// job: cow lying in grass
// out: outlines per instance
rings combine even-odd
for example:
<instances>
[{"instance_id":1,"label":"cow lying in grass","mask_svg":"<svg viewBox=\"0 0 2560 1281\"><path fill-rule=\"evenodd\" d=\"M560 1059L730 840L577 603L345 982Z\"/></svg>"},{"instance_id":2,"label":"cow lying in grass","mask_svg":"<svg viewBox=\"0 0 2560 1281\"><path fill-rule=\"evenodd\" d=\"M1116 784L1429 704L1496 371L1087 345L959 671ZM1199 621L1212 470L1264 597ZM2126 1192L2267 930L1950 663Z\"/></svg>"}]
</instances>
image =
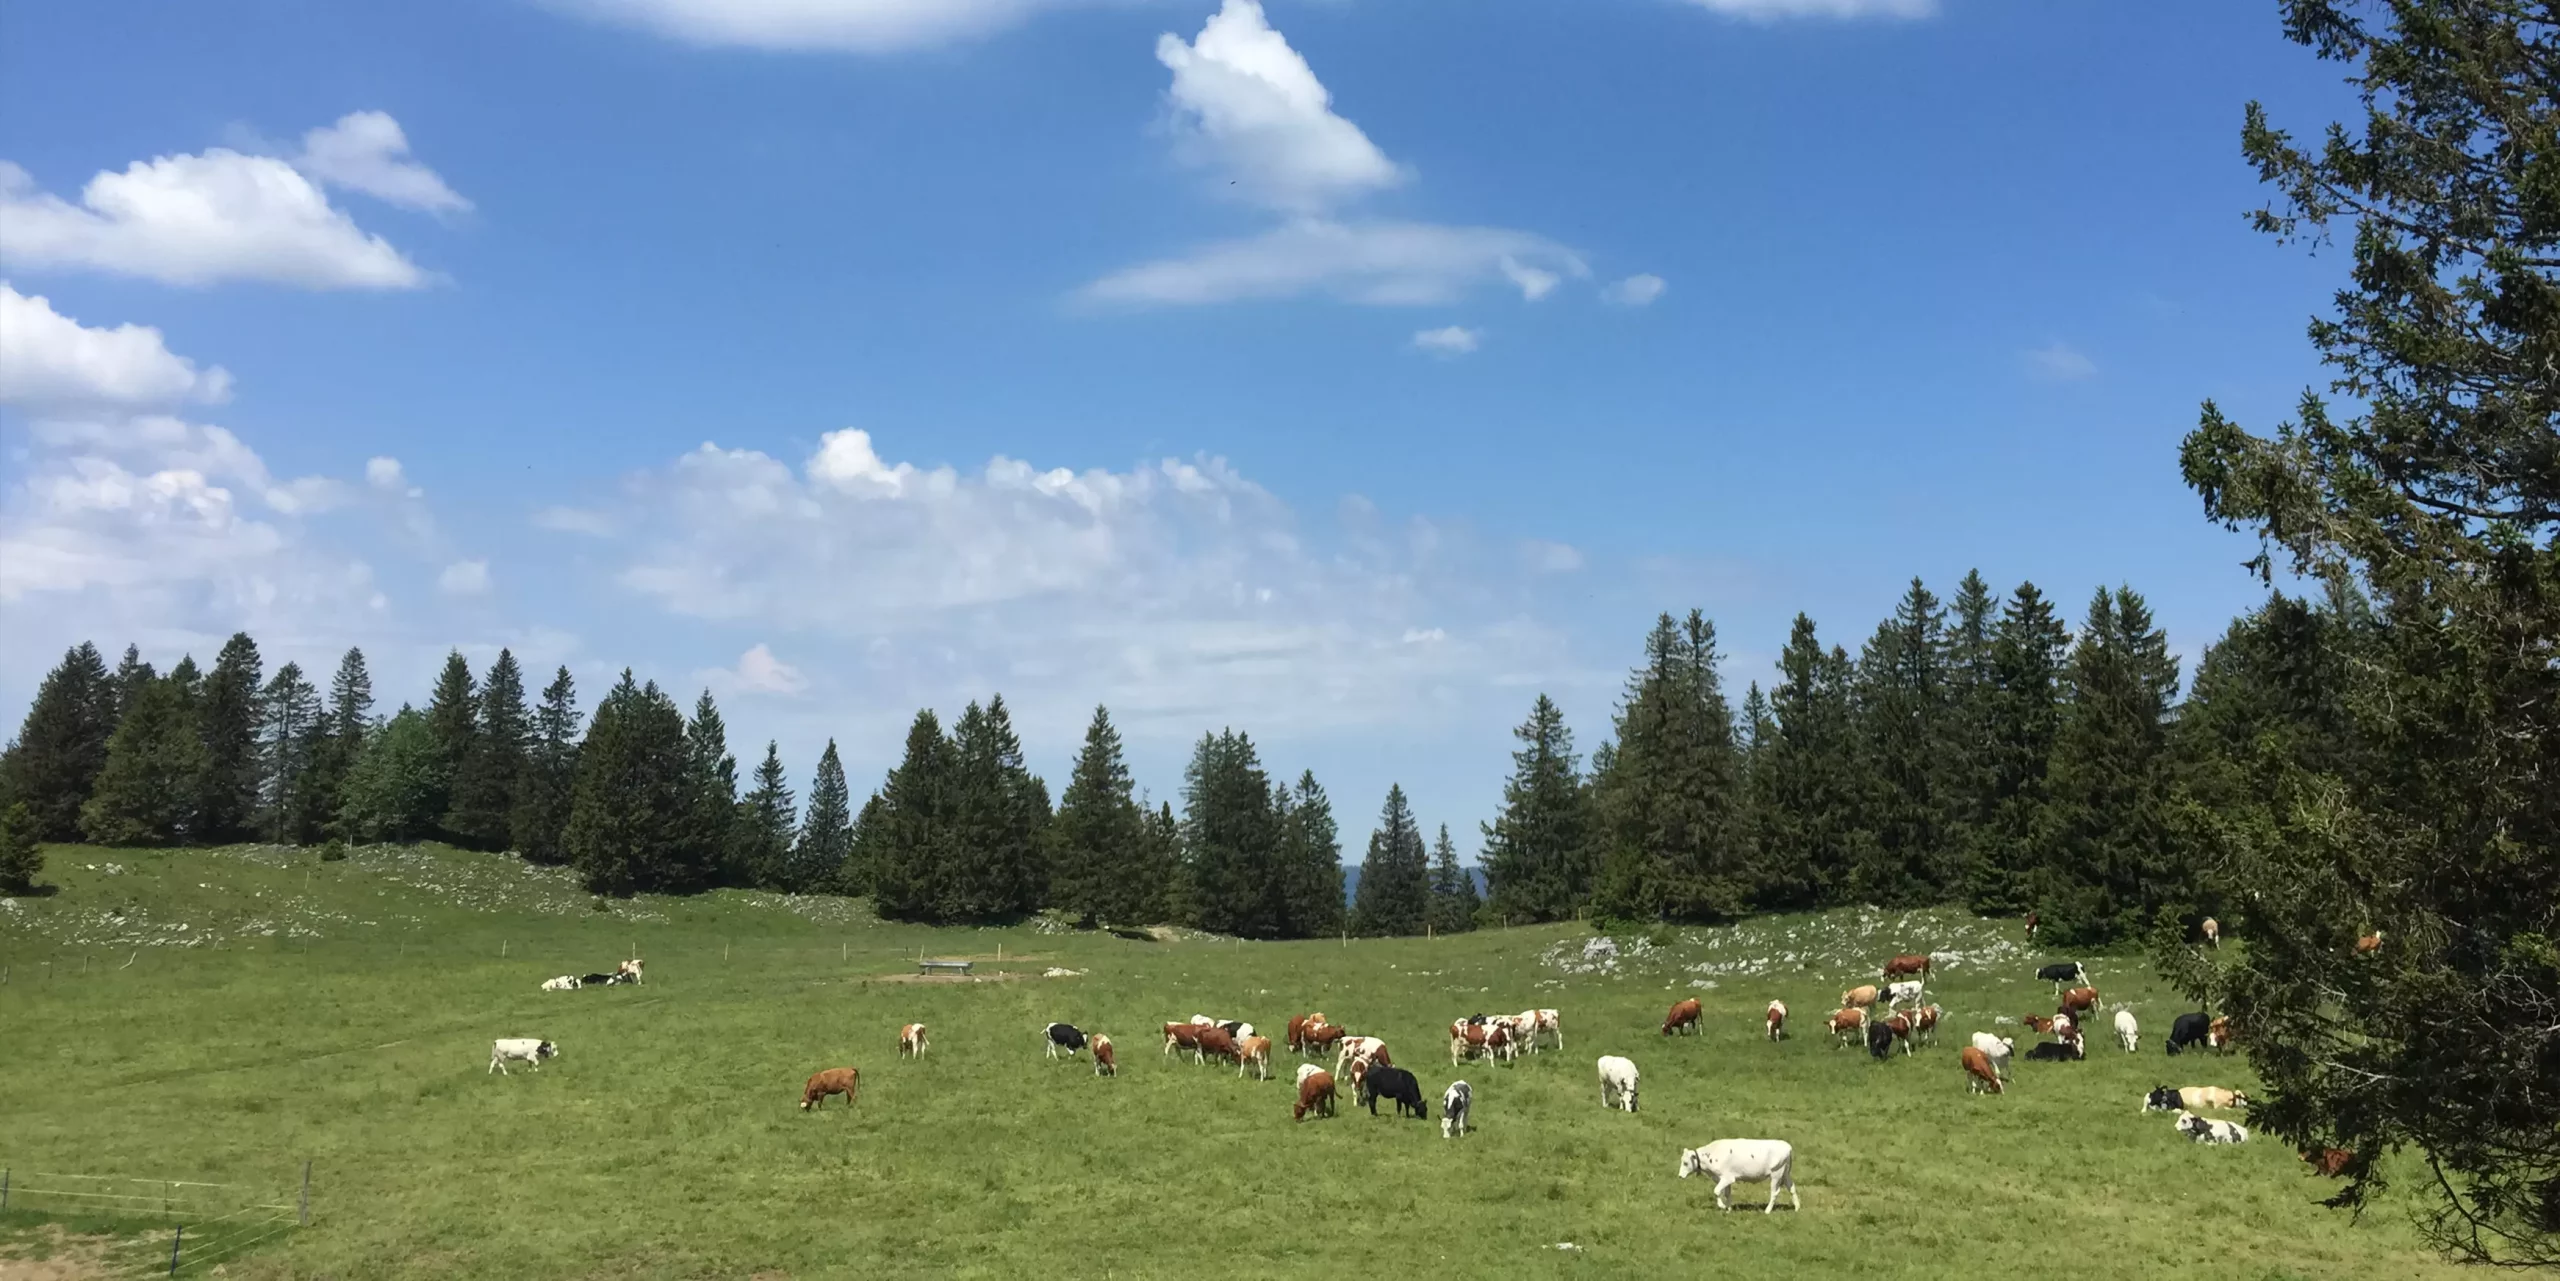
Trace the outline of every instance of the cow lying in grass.
<instances>
[{"instance_id":1,"label":"cow lying in grass","mask_svg":"<svg viewBox=\"0 0 2560 1281\"><path fill-rule=\"evenodd\" d=\"M2177 1131L2200 1143L2225 1144L2245 1143L2249 1137L2246 1128L2234 1122L2206 1118L2181 1110L2173 1124Z\"/></svg>"}]
</instances>

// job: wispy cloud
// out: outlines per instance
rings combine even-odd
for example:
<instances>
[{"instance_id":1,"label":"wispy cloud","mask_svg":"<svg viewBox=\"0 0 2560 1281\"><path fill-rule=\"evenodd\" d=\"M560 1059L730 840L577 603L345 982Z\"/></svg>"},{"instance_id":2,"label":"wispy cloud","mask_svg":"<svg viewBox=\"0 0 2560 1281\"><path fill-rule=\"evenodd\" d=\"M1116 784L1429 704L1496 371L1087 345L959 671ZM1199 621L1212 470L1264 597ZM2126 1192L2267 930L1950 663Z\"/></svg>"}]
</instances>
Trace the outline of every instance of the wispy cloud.
<instances>
[{"instance_id":1,"label":"wispy cloud","mask_svg":"<svg viewBox=\"0 0 2560 1281\"><path fill-rule=\"evenodd\" d=\"M1442 305L1455 301L1472 287L1506 277L1505 263L1545 262L1562 275L1588 276L1588 267L1570 251L1529 233L1494 228L1399 222L1344 222L1305 218L1257 236L1205 246L1185 254L1121 270L1092 283L1082 293L1087 300L1112 304L1189 305L1316 294L1371 305Z\"/></svg>"},{"instance_id":2,"label":"wispy cloud","mask_svg":"<svg viewBox=\"0 0 2560 1281\"><path fill-rule=\"evenodd\" d=\"M1617 305L1631 307L1647 307L1667 291L1667 282L1661 277L1647 272L1626 277L1610 284L1601 292L1604 300Z\"/></svg>"},{"instance_id":3,"label":"wispy cloud","mask_svg":"<svg viewBox=\"0 0 2560 1281\"><path fill-rule=\"evenodd\" d=\"M1480 344L1481 332L1456 325L1418 331L1412 337L1413 345L1424 350L1445 355L1467 354L1477 350Z\"/></svg>"},{"instance_id":4,"label":"wispy cloud","mask_svg":"<svg viewBox=\"0 0 2560 1281\"><path fill-rule=\"evenodd\" d=\"M2027 353L2032 368L2043 377L2059 380L2079 380L2094 376L2098 371L2096 364L2087 356L2058 338Z\"/></svg>"}]
</instances>

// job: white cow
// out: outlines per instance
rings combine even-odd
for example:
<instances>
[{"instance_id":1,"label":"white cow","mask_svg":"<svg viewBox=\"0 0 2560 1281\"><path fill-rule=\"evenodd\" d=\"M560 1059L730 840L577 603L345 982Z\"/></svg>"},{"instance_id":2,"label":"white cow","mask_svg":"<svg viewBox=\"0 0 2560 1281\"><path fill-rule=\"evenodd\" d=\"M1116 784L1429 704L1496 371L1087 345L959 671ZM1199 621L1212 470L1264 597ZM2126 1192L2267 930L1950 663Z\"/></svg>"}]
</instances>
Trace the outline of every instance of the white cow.
<instances>
[{"instance_id":1,"label":"white cow","mask_svg":"<svg viewBox=\"0 0 2560 1281\"><path fill-rule=\"evenodd\" d=\"M1975 1032L1971 1039L1972 1046L1979 1050L1990 1060L1996 1074L2005 1080L2009 1075L2009 1067L2014 1050L2014 1038L1994 1036L1985 1032Z\"/></svg>"},{"instance_id":2,"label":"white cow","mask_svg":"<svg viewBox=\"0 0 2560 1281\"><path fill-rule=\"evenodd\" d=\"M537 1038L502 1038L494 1041L489 1070L510 1075L504 1064L509 1061L524 1061L538 1072L539 1060L556 1056L559 1051L555 1043Z\"/></svg>"},{"instance_id":3,"label":"white cow","mask_svg":"<svg viewBox=\"0 0 2560 1281\"><path fill-rule=\"evenodd\" d=\"M1610 1055L1598 1057L1597 1068L1601 1089L1601 1100L1604 1107L1611 1106L1613 1094L1622 1100L1624 1110L1631 1113L1637 1110L1638 1070L1631 1060L1621 1056Z\"/></svg>"},{"instance_id":4,"label":"white cow","mask_svg":"<svg viewBox=\"0 0 2560 1281\"><path fill-rule=\"evenodd\" d=\"M2177 1131L2200 1143L2231 1144L2245 1143L2248 1139L2248 1130L2238 1123L2201 1117L2180 1109L2173 1124Z\"/></svg>"},{"instance_id":5,"label":"white cow","mask_svg":"<svg viewBox=\"0 0 2560 1281\"><path fill-rule=\"evenodd\" d=\"M2137 1020L2131 1010L2119 1009L2114 1016L2114 1026L2118 1043L2127 1054L2136 1052L2139 1032Z\"/></svg>"},{"instance_id":6,"label":"white cow","mask_svg":"<svg viewBox=\"0 0 2560 1281\"><path fill-rule=\"evenodd\" d=\"M1444 1139L1463 1134L1469 1129L1472 1096L1470 1084L1460 1079L1448 1087L1443 1096L1443 1131Z\"/></svg>"},{"instance_id":7,"label":"white cow","mask_svg":"<svg viewBox=\"0 0 2560 1281\"><path fill-rule=\"evenodd\" d=\"M1890 983L1885 988L1888 1006L1895 1007L1919 1003L1924 993L1924 980L1915 979Z\"/></svg>"},{"instance_id":8,"label":"white cow","mask_svg":"<svg viewBox=\"0 0 2560 1281\"><path fill-rule=\"evenodd\" d=\"M1715 1198L1720 1209L1730 1211L1729 1190L1737 1182L1767 1181L1771 1187L1764 1213L1772 1212L1781 1187L1790 1196L1794 1209L1801 1210L1800 1197L1792 1179L1792 1145L1780 1140L1723 1139L1682 1153L1678 1174L1684 1178L1703 1173L1716 1177Z\"/></svg>"},{"instance_id":9,"label":"white cow","mask_svg":"<svg viewBox=\"0 0 2560 1281\"><path fill-rule=\"evenodd\" d=\"M544 981L541 985L541 990L552 991L578 990L581 986L579 978L573 975L561 975Z\"/></svg>"}]
</instances>

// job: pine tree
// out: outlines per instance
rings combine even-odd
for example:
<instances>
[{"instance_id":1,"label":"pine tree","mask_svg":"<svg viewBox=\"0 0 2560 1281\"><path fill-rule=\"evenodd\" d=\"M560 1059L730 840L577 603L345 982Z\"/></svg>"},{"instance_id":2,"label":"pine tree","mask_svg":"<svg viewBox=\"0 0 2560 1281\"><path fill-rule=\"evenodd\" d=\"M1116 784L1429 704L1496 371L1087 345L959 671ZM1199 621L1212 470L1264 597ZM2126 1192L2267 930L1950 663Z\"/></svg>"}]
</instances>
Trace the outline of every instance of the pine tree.
<instances>
[{"instance_id":1,"label":"pine tree","mask_svg":"<svg viewBox=\"0 0 2560 1281\"><path fill-rule=\"evenodd\" d=\"M108 745L120 717L119 686L110 678L97 647L87 641L67 651L61 662L43 679L16 738L0 756L0 808L15 803L27 805L33 838L66 842L79 839L81 809L91 795L108 756ZM139 665L139 657L128 653L129 660Z\"/></svg>"},{"instance_id":2,"label":"pine tree","mask_svg":"<svg viewBox=\"0 0 2560 1281\"><path fill-rule=\"evenodd\" d=\"M574 804L580 720L572 675L564 665L557 668L554 680L542 690L541 703L532 714L528 747L508 825L513 846L530 862L554 865L569 862L564 836Z\"/></svg>"},{"instance_id":3,"label":"pine tree","mask_svg":"<svg viewBox=\"0 0 2560 1281\"><path fill-rule=\"evenodd\" d=\"M1985 788L1982 825L1975 830L1969 853L1967 900L1973 911L1988 915L2015 915L2032 906L2031 875L2046 859L2052 837L2047 781L2053 744L2060 724L2063 664L2069 643L2068 630L2033 583L2023 583L2011 595L1994 630L1984 732Z\"/></svg>"},{"instance_id":4,"label":"pine tree","mask_svg":"<svg viewBox=\"0 0 2560 1281\"><path fill-rule=\"evenodd\" d=\"M885 829L882 795L875 790L867 798L854 820L849 853L825 887L832 892L849 896L868 896L874 894L879 864L879 836Z\"/></svg>"},{"instance_id":5,"label":"pine tree","mask_svg":"<svg viewBox=\"0 0 2560 1281\"><path fill-rule=\"evenodd\" d=\"M0 894L27 894L33 891L43 868L44 856L38 833L38 822L32 810L22 801L13 801L0 808Z\"/></svg>"},{"instance_id":6,"label":"pine tree","mask_svg":"<svg viewBox=\"0 0 2560 1281\"><path fill-rule=\"evenodd\" d=\"M444 790L438 785L439 759L431 728L423 715L406 705L371 734L341 787L339 828L349 840L360 842L412 842L436 837Z\"/></svg>"},{"instance_id":7,"label":"pine tree","mask_svg":"<svg viewBox=\"0 0 2560 1281\"><path fill-rule=\"evenodd\" d=\"M1181 826L1169 802L1148 810L1142 801L1141 809L1147 809L1146 842L1146 864L1161 871L1156 881L1164 886L1162 912L1166 920L1197 925L1199 915L1185 860Z\"/></svg>"},{"instance_id":8,"label":"pine tree","mask_svg":"<svg viewBox=\"0 0 2560 1281\"><path fill-rule=\"evenodd\" d=\"M1752 896L1751 865L1730 707L1721 691L1713 626L1694 609L1682 624L1662 614L1648 639L1646 665L1635 673L1617 721L1617 738L1607 772L1595 771L1594 793L1603 854L1592 907L1602 915L1629 920L1730 918L1740 912Z\"/></svg>"},{"instance_id":9,"label":"pine tree","mask_svg":"<svg viewBox=\"0 0 2560 1281\"><path fill-rule=\"evenodd\" d=\"M1139 882L1144 856L1146 818L1134 799L1134 784L1123 756L1122 741L1105 708L1096 706L1055 819L1055 860L1050 881L1049 903L1072 914L1087 928L1100 924L1141 924L1156 918L1164 886L1159 882Z\"/></svg>"},{"instance_id":10,"label":"pine tree","mask_svg":"<svg viewBox=\"0 0 2560 1281\"><path fill-rule=\"evenodd\" d=\"M952 745L931 709L921 709L911 723L900 763L889 772L880 791L876 837L865 823L875 908L884 918L938 920L941 906L955 895L949 886L956 824L951 813L957 768Z\"/></svg>"},{"instance_id":11,"label":"pine tree","mask_svg":"<svg viewBox=\"0 0 2560 1281\"><path fill-rule=\"evenodd\" d=\"M128 644L112 677L113 699L113 721L120 724L125 713L133 706L135 699L148 681L156 679L156 673L151 665L141 659L137 646Z\"/></svg>"},{"instance_id":12,"label":"pine tree","mask_svg":"<svg viewBox=\"0 0 2560 1281\"><path fill-rule=\"evenodd\" d=\"M1430 912L1430 881L1428 857L1423 840L1400 785L1391 785L1378 825L1371 835L1350 914L1350 931L1366 936L1423 934Z\"/></svg>"},{"instance_id":13,"label":"pine tree","mask_svg":"<svg viewBox=\"0 0 2560 1281\"><path fill-rule=\"evenodd\" d=\"M1275 814L1282 816L1278 867L1280 908L1279 937L1328 937L1342 932L1346 909L1338 825L1325 792L1311 771L1303 771L1293 790L1285 790L1274 784Z\"/></svg>"},{"instance_id":14,"label":"pine tree","mask_svg":"<svg viewBox=\"0 0 2560 1281\"><path fill-rule=\"evenodd\" d=\"M955 725L951 747L951 860L930 918L945 921L1009 919L1036 911L1045 889L1049 816L1045 789L1027 772L1020 743L1000 694L983 707L971 702Z\"/></svg>"},{"instance_id":15,"label":"pine tree","mask_svg":"<svg viewBox=\"0 0 2560 1281\"><path fill-rule=\"evenodd\" d=\"M686 825L678 840L682 870L674 892L689 892L717 885L747 885L740 845L736 760L726 747L724 722L708 689L699 695L693 717L685 727L691 786Z\"/></svg>"},{"instance_id":16,"label":"pine tree","mask_svg":"<svg viewBox=\"0 0 2560 1281\"><path fill-rule=\"evenodd\" d=\"M1965 892L1969 886L1972 856L1980 845L1979 831L1990 819L1991 774L1990 719L1996 680L1993 657L1999 603L1977 569L1966 574L1949 606L1944 654L1946 698L1937 782L1942 874L1953 879L1940 886L1942 898Z\"/></svg>"},{"instance_id":17,"label":"pine tree","mask_svg":"<svg viewBox=\"0 0 2560 1281\"><path fill-rule=\"evenodd\" d=\"M681 845L695 795L684 714L653 682L637 686L629 669L601 703L579 754L571 811L562 841L589 888L596 893L623 896L684 885L693 873Z\"/></svg>"},{"instance_id":18,"label":"pine tree","mask_svg":"<svg viewBox=\"0 0 2560 1281\"><path fill-rule=\"evenodd\" d=\"M1915 577L1895 612L1868 642L1857 669L1858 718L1867 766L1866 826L1874 836L1852 878L1853 889L1862 900L1891 906L1935 902L1961 879L1943 835L1942 763L1949 735L1943 611L1936 597Z\"/></svg>"},{"instance_id":19,"label":"pine tree","mask_svg":"<svg viewBox=\"0 0 2560 1281\"><path fill-rule=\"evenodd\" d=\"M1433 849L1430 870L1428 921L1433 932L1446 934L1470 931L1476 927L1480 900L1472 874L1458 863L1456 849L1446 824L1441 824Z\"/></svg>"},{"instance_id":20,"label":"pine tree","mask_svg":"<svg viewBox=\"0 0 2560 1281\"><path fill-rule=\"evenodd\" d=\"M1766 773L1760 817L1761 905L1783 910L1848 901L1854 869L1865 860L1864 793L1853 696L1853 663L1838 645L1825 650L1812 619L1799 613L1778 662L1782 678L1770 701L1776 736L1761 764Z\"/></svg>"},{"instance_id":21,"label":"pine tree","mask_svg":"<svg viewBox=\"0 0 2560 1281\"><path fill-rule=\"evenodd\" d=\"M835 743L830 739L815 769L806 813L790 855L788 888L795 892L811 892L836 883L852 853L854 833L848 786ZM779 775L779 760L769 752L768 762ZM790 796L784 792L780 809L787 814Z\"/></svg>"},{"instance_id":22,"label":"pine tree","mask_svg":"<svg viewBox=\"0 0 2560 1281\"><path fill-rule=\"evenodd\" d=\"M475 753L479 716L477 688L466 659L458 650L450 651L423 713L432 746L429 786L438 837L457 844L468 843L468 835L449 826L461 772Z\"/></svg>"},{"instance_id":23,"label":"pine tree","mask_svg":"<svg viewBox=\"0 0 2560 1281\"><path fill-rule=\"evenodd\" d=\"M512 824L525 774L532 732L520 667L510 651L503 648L488 670L476 700L477 724L457 773L452 809L444 823L466 846L487 850L517 848Z\"/></svg>"},{"instance_id":24,"label":"pine tree","mask_svg":"<svg viewBox=\"0 0 2560 1281\"><path fill-rule=\"evenodd\" d=\"M1571 918L1590 897L1594 833L1585 786L1578 775L1571 733L1554 701L1540 693L1526 722L1512 732L1521 745L1513 753L1514 770L1504 789L1503 809L1493 822L1483 825L1483 859L1494 911L1505 919L1533 922Z\"/></svg>"},{"instance_id":25,"label":"pine tree","mask_svg":"<svg viewBox=\"0 0 2560 1281\"><path fill-rule=\"evenodd\" d=\"M191 840L198 830L198 806L207 756L197 727L190 683L174 672L171 677L147 679L133 693L125 715L109 741L107 760L82 811L82 835L95 844L160 846ZM192 674L192 664L183 662L178 670Z\"/></svg>"},{"instance_id":26,"label":"pine tree","mask_svg":"<svg viewBox=\"0 0 2560 1281\"><path fill-rule=\"evenodd\" d=\"M801 883L792 857L798 820L794 793L787 787L787 776L775 743L769 739L766 757L754 772L754 787L739 801L737 813L739 863L746 884L758 889L804 892L819 885L816 879ZM840 871L840 861L821 870L829 878Z\"/></svg>"},{"instance_id":27,"label":"pine tree","mask_svg":"<svg viewBox=\"0 0 2560 1281\"><path fill-rule=\"evenodd\" d=\"M2177 666L2141 597L2125 587L2112 594L2099 590L2069 661L2069 701L2061 718L2050 767L2053 843L2035 880L2036 908L2059 944L2083 946L2143 937L2156 913L2185 909L2191 875L2175 862L2168 829L2172 763L2167 752L2168 724L2178 682Z\"/></svg>"},{"instance_id":28,"label":"pine tree","mask_svg":"<svg viewBox=\"0 0 2560 1281\"><path fill-rule=\"evenodd\" d=\"M258 792L258 824L271 842L299 843L294 819L301 813L324 714L318 692L295 662L286 662L260 693L257 743L261 774Z\"/></svg>"},{"instance_id":29,"label":"pine tree","mask_svg":"<svg viewBox=\"0 0 2560 1281\"><path fill-rule=\"evenodd\" d=\"M233 634L222 647L202 689L197 726L205 747L205 771L198 783L197 830L192 839L211 844L228 844L250 839L255 833L262 770L258 742L260 715L259 698L264 680L261 656L253 640L245 632Z\"/></svg>"},{"instance_id":30,"label":"pine tree","mask_svg":"<svg viewBox=\"0 0 2560 1281\"><path fill-rule=\"evenodd\" d=\"M1203 737L1186 772L1182 832L1188 888L1202 929L1241 937L1271 938L1279 935L1274 875L1282 832L1272 807L1270 783L1248 736L1230 729Z\"/></svg>"},{"instance_id":31,"label":"pine tree","mask_svg":"<svg viewBox=\"0 0 2560 1281\"><path fill-rule=\"evenodd\" d=\"M344 809L342 791L346 780L362 753L373 724L371 681L361 649L350 648L343 656L332 681L328 711L314 728L308 768L291 824L297 843L312 843L332 834L347 835L338 829Z\"/></svg>"}]
</instances>

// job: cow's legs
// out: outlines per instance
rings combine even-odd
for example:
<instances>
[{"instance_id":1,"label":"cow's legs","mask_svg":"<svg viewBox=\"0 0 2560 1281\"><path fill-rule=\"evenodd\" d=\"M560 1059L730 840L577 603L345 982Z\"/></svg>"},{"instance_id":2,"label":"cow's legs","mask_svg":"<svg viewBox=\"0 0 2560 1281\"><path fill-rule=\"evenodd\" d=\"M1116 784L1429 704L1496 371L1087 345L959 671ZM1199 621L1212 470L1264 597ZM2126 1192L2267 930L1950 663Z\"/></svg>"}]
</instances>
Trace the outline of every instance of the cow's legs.
<instances>
[{"instance_id":1,"label":"cow's legs","mask_svg":"<svg viewBox=\"0 0 2560 1281\"><path fill-rule=\"evenodd\" d=\"M1734 1181L1732 1176L1721 1176L1715 1190L1715 1196L1718 1207L1722 1210L1730 1211L1729 1191Z\"/></svg>"}]
</instances>

